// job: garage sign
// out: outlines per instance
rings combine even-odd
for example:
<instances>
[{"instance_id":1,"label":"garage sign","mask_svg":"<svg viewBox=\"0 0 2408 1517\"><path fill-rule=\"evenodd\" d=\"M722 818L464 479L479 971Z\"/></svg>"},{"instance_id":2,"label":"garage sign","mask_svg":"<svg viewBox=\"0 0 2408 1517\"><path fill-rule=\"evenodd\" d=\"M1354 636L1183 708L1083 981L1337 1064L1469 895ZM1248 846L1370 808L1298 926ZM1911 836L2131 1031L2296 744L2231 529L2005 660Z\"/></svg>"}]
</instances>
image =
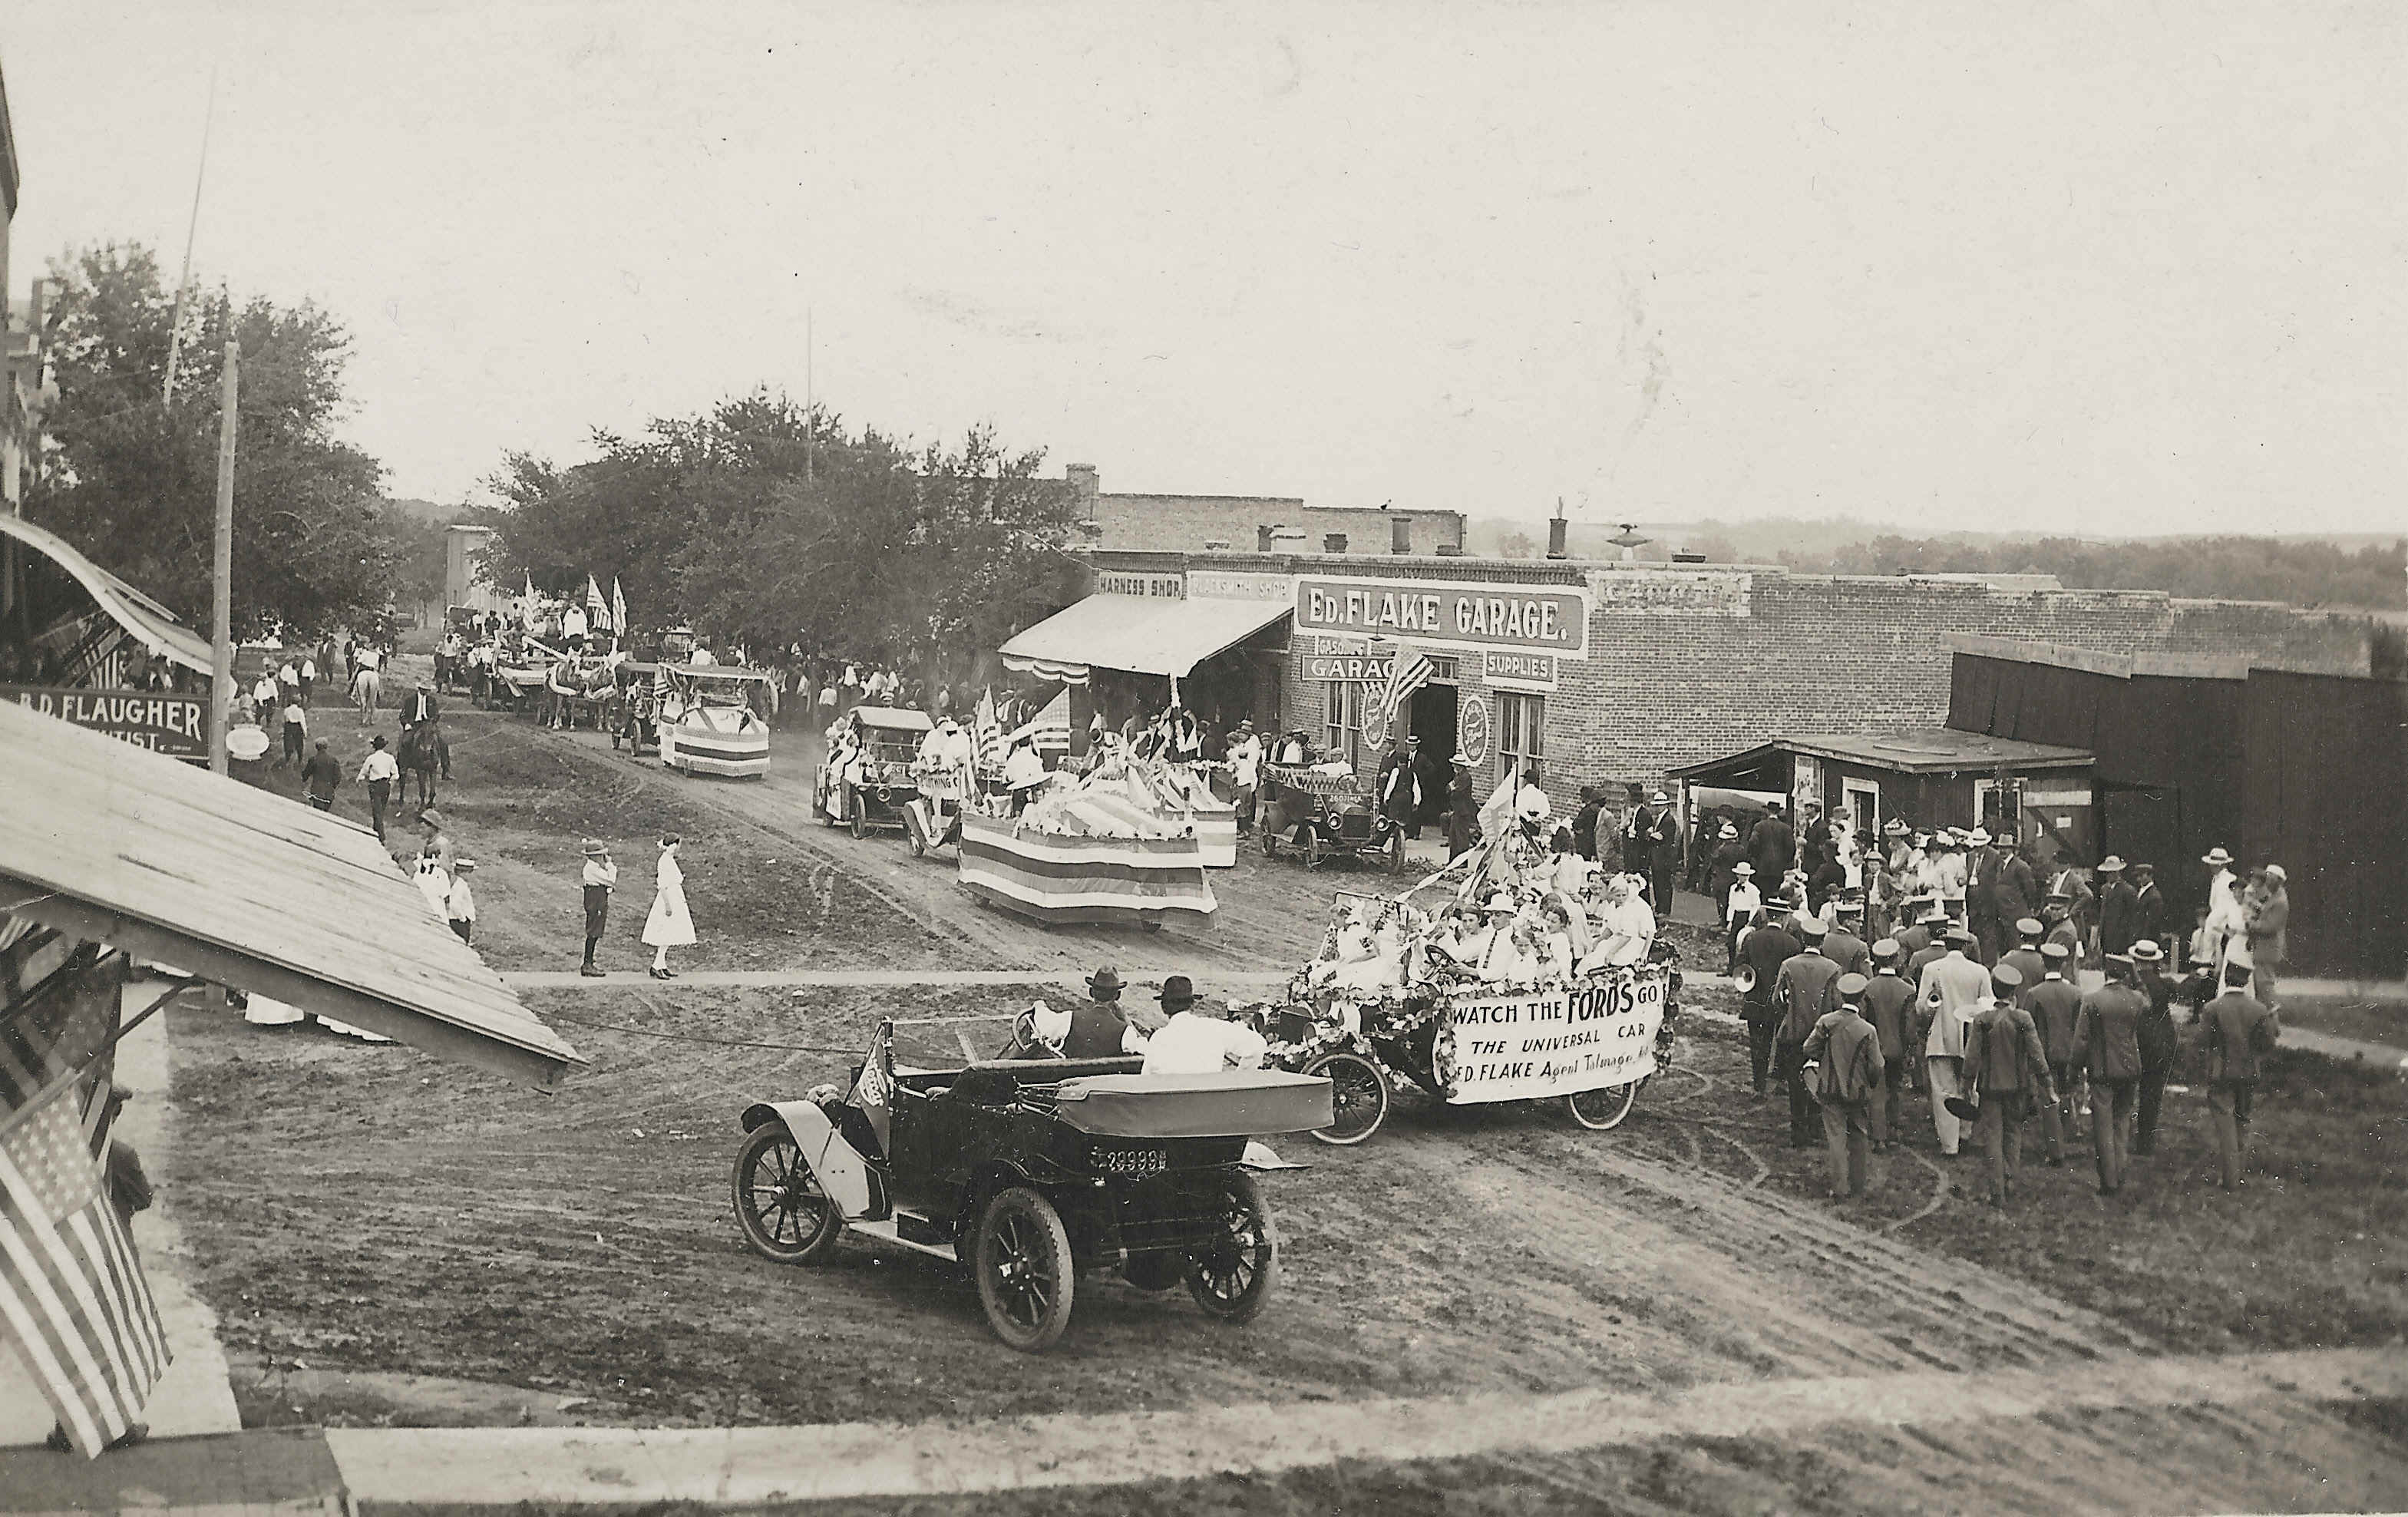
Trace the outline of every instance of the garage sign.
<instances>
[{"instance_id":1,"label":"garage sign","mask_svg":"<svg viewBox=\"0 0 2408 1517\"><path fill-rule=\"evenodd\" d=\"M1375 658L1363 655L1312 657L1307 661L1307 677L1313 680L1335 680L1354 682L1385 682L1392 675L1393 658Z\"/></svg>"},{"instance_id":2,"label":"garage sign","mask_svg":"<svg viewBox=\"0 0 2408 1517\"><path fill-rule=\"evenodd\" d=\"M1294 626L1300 631L1342 635L1399 637L1416 643L1469 650L1505 649L1585 658L1589 601L1585 589L1555 585L1478 584L1349 577L1323 578L1305 576L1297 580Z\"/></svg>"}]
</instances>

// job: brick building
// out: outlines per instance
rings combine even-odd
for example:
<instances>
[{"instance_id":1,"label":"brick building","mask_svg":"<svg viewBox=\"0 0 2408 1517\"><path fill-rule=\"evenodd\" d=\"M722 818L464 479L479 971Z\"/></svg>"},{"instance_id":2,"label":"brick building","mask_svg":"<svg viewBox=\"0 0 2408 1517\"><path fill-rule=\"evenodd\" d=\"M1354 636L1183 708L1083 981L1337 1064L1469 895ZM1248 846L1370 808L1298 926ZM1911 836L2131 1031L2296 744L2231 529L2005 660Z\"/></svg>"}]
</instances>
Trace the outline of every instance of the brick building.
<instances>
[{"instance_id":1,"label":"brick building","mask_svg":"<svg viewBox=\"0 0 2408 1517\"><path fill-rule=\"evenodd\" d=\"M1269 541L1295 544L1304 551L1324 551L1333 535L1344 538L1339 550L1367 553L1412 552L1417 553L1461 552L1465 539L1465 517L1458 511L1309 507L1297 497L1128 494L1103 494L1096 466L1073 463L1065 467L1065 485L1078 497L1086 543L1102 550L1154 550L1183 552L1253 550Z\"/></svg>"},{"instance_id":2,"label":"brick building","mask_svg":"<svg viewBox=\"0 0 2408 1517\"><path fill-rule=\"evenodd\" d=\"M1362 763L1382 740L1365 697L1400 643L1429 653L1438 672L1400 718L1431 752L1471 751L1484 788L1519 762L1563 808L1586 781L1659 781L1676 769L1796 732L1868 735L1943 724L1950 713L1952 634L1980 635L2111 652L2246 658L2258 666L2356 675L2367 673L2372 625L2364 616L2304 612L2273 604L2184 601L2161 593L2071 590L2023 580L1813 576L1758 566L1641 565L1357 553L1104 551L1093 553L1096 589L1159 621L1163 599L1211 602L1212 625L1254 629L1212 650L1182 651L1184 696L1198 709L1306 732ZM1089 694L1115 719L1122 704L1167 695L1160 672L1097 683ZM1116 641L1093 615L1081 656L1111 669ZM1244 600L1285 612L1251 618L1234 604Z\"/></svg>"}]
</instances>

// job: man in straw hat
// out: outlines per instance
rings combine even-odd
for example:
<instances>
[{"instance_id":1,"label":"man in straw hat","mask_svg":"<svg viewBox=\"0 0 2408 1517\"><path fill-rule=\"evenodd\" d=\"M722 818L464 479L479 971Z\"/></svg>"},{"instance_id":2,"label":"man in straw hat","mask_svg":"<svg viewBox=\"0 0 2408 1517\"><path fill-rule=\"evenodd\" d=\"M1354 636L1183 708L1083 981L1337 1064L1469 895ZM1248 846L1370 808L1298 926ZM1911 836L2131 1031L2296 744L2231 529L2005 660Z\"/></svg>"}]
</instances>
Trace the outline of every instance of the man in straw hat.
<instances>
[{"instance_id":1,"label":"man in straw hat","mask_svg":"<svg viewBox=\"0 0 2408 1517\"><path fill-rule=\"evenodd\" d=\"M1168 1019L1146 1042L1144 1074L1216 1074L1226 1069L1258 1067L1268 1046L1252 1028L1228 1022L1223 1010L1197 998L1188 976L1175 975L1166 978L1156 998Z\"/></svg>"},{"instance_id":2,"label":"man in straw hat","mask_svg":"<svg viewBox=\"0 0 2408 1517\"><path fill-rule=\"evenodd\" d=\"M2137 1031L2141 1063L2134 1131L2128 1152L2131 1156L2152 1157L2165 1084L2179 1052L2179 1034L2171 1013L2176 987L2161 972L2167 956L2155 940L2143 937L2134 941L2128 953L2134 966L2134 986L2149 1002Z\"/></svg>"},{"instance_id":3,"label":"man in straw hat","mask_svg":"<svg viewBox=\"0 0 2408 1517\"><path fill-rule=\"evenodd\" d=\"M2126 877L2127 864L2119 855L2110 854L2097 866L2094 872L2098 878L2100 949L2103 955L2128 954L2141 935L2138 891Z\"/></svg>"},{"instance_id":4,"label":"man in straw hat","mask_svg":"<svg viewBox=\"0 0 2408 1517\"><path fill-rule=\"evenodd\" d=\"M1747 1026L1754 1095L1758 1101L1764 1099L1782 1012L1777 994L1783 966L1800 952L1801 939L1789 930L1786 912L1776 913L1770 903L1756 913L1755 924L1743 933L1737 946L1742 963L1738 972L1742 986L1742 1015Z\"/></svg>"},{"instance_id":5,"label":"man in straw hat","mask_svg":"<svg viewBox=\"0 0 2408 1517\"><path fill-rule=\"evenodd\" d=\"M1762 904L1762 895L1755 881L1755 866L1742 857L1729 866L1730 882L1720 905L1726 927L1727 955L1726 973L1735 973L1738 966L1740 939L1753 923Z\"/></svg>"},{"instance_id":6,"label":"man in straw hat","mask_svg":"<svg viewBox=\"0 0 2408 1517\"><path fill-rule=\"evenodd\" d=\"M586 977L601 977L606 973L595 963L596 949L606 931L610 900L617 878L617 869L604 842L589 837L582 845L581 882L584 917L584 952L579 973Z\"/></svg>"}]
</instances>

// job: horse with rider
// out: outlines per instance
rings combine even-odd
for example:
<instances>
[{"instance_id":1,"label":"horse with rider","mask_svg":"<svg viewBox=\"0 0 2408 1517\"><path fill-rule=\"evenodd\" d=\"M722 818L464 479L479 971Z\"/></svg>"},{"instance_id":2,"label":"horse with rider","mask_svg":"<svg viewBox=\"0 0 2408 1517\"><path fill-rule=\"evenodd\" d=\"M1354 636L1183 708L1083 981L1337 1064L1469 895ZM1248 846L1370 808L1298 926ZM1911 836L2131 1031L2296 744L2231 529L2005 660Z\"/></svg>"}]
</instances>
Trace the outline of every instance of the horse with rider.
<instances>
[{"instance_id":1,"label":"horse with rider","mask_svg":"<svg viewBox=\"0 0 2408 1517\"><path fill-rule=\"evenodd\" d=\"M416 780L420 808L435 805L437 777L447 782L451 780L449 744L441 726L439 703L425 683L421 683L401 702L401 738L394 757L405 778L405 794L412 779Z\"/></svg>"}]
</instances>

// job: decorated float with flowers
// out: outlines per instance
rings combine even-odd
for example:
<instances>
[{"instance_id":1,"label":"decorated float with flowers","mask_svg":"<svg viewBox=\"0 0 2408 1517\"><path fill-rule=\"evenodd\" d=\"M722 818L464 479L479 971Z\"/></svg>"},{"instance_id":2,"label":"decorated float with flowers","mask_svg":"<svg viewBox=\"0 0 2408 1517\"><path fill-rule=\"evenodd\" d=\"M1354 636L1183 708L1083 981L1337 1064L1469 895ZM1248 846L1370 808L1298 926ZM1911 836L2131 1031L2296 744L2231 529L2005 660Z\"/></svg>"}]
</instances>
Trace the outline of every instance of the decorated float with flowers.
<instances>
[{"instance_id":1,"label":"decorated float with flowers","mask_svg":"<svg viewBox=\"0 0 2408 1517\"><path fill-rule=\"evenodd\" d=\"M1653 919L1628 878L1608 879L1596 890L1562 878L1542 795L1515 807L1504 793L1483 816L1487 842L1397 897L1340 894L1319 955L1296 971L1281 999L1250 1009L1269 1044L1268 1064L1332 1080L1335 1121L1313 1136L1339 1146L1364 1142L1384 1123L1394 1093L1409 1084L1449 1105L1559 1099L1582 1126L1608 1131L1626 1120L1641 1089L1673 1059L1681 974L1673 949L1656 939ZM1453 897L1425 910L1412 897L1451 884Z\"/></svg>"},{"instance_id":2,"label":"decorated float with flowers","mask_svg":"<svg viewBox=\"0 0 2408 1517\"><path fill-rule=\"evenodd\" d=\"M1164 797L1145 765L1111 752L1086 777L1055 776L1016 817L964 811L957 877L963 886L987 904L1044 923L1130 923L1156 931L1169 920L1208 921L1218 906L1206 875L1207 854L1193 817L1163 809Z\"/></svg>"}]
</instances>

